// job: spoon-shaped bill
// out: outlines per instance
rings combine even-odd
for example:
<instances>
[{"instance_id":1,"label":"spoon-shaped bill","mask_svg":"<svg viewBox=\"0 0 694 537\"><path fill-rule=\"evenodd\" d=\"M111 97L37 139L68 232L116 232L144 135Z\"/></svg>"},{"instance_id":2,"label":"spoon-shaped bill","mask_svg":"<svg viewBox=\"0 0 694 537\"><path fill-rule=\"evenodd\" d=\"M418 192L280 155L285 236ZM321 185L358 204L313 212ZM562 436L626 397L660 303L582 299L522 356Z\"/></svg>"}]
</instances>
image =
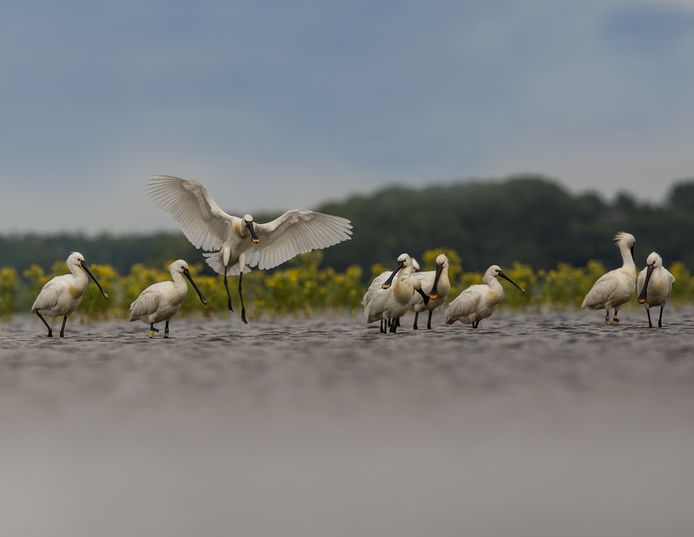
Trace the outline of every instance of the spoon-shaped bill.
<instances>
[{"instance_id":1,"label":"spoon-shaped bill","mask_svg":"<svg viewBox=\"0 0 694 537\"><path fill-rule=\"evenodd\" d=\"M392 284L392 282L395 277L397 273L402 267L402 263L398 263L398 265L388 278L382 285L382 289L389 289Z\"/></svg>"},{"instance_id":2,"label":"spoon-shaped bill","mask_svg":"<svg viewBox=\"0 0 694 537\"><path fill-rule=\"evenodd\" d=\"M207 305L207 301L205 296L204 295L199 289L195 283L188 269L184 269L183 273L184 275L189 281L197 293L201 301L204 305Z\"/></svg>"},{"instance_id":3,"label":"spoon-shaped bill","mask_svg":"<svg viewBox=\"0 0 694 537\"><path fill-rule=\"evenodd\" d=\"M443 270L443 265L437 265L434 282L431 290L429 294L429 299L434 300L438 300L438 283Z\"/></svg>"},{"instance_id":4,"label":"spoon-shaped bill","mask_svg":"<svg viewBox=\"0 0 694 537\"><path fill-rule=\"evenodd\" d=\"M512 284L517 288L523 293L527 292L502 271L500 273L499 271L499 276L503 278Z\"/></svg>"},{"instance_id":5,"label":"spoon-shaped bill","mask_svg":"<svg viewBox=\"0 0 694 537\"><path fill-rule=\"evenodd\" d=\"M656 265L648 265L647 270L646 277L641 291L638 300L639 304L644 304L647 300L647 290L651 276Z\"/></svg>"},{"instance_id":6,"label":"spoon-shaped bill","mask_svg":"<svg viewBox=\"0 0 694 537\"><path fill-rule=\"evenodd\" d=\"M97 286L100 292L105 299L109 298L108 294L105 292L96 278L91 272L88 267L85 261L81 261L80 266L85 270L88 275L94 282Z\"/></svg>"},{"instance_id":7,"label":"spoon-shaped bill","mask_svg":"<svg viewBox=\"0 0 694 537\"><path fill-rule=\"evenodd\" d=\"M254 227L253 222L246 222L247 229L248 229L251 235L253 245L254 244L259 244L261 241L256 232Z\"/></svg>"}]
</instances>

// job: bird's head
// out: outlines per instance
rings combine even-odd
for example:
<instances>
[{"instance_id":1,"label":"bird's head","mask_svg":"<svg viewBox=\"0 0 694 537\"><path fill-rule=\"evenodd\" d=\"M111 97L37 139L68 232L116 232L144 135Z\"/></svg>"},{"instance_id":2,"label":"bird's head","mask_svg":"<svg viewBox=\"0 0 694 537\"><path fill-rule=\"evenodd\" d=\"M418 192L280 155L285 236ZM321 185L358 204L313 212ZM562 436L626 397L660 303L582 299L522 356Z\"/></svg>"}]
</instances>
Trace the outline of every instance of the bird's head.
<instances>
[{"instance_id":1,"label":"bird's head","mask_svg":"<svg viewBox=\"0 0 694 537\"><path fill-rule=\"evenodd\" d=\"M72 252L68 257L66 261L69 268L73 266L82 267L82 265L85 261L84 257L81 253L77 252Z\"/></svg>"},{"instance_id":2,"label":"bird's head","mask_svg":"<svg viewBox=\"0 0 694 537\"><path fill-rule=\"evenodd\" d=\"M382 289L388 289L392 284L392 282L396 275L398 271L404 268L413 266L412 262L412 258L406 253L402 253L397 259L397 265L395 269L391 274L387 280L382 285Z\"/></svg>"},{"instance_id":3,"label":"bird's head","mask_svg":"<svg viewBox=\"0 0 694 537\"><path fill-rule=\"evenodd\" d=\"M626 232L620 231L615 235L614 240L615 244L620 250L624 247L629 249L633 259L634 255L634 249L636 241L635 237L631 234Z\"/></svg>"},{"instance_id":4,"label":"bird's head","mask_svg":"<svg viewBox=\"0 0 694 537\"><path fill-rule=\"evenodd\" d=\"M662 267L663 263L661 256L657 253L656 252L652 252L647 258L646 262L647 266L651 267L656 268Z\"/></svg>"},{"instance_id":5,"label":"bird's head","mask_svg":"<svg viewBox=\"0 0 694 537\"><path fill-rule=\"evenodd\" d=\"M170 265L169 264L169 269L172 274L178 273L183 275L191 284L197 293L201 301L205 305L207 305L207 301L204 295L197 286L191 275L188 263L184 260L180 259L175 261Z\"/></svg>"},{"instance_id":6,"label":"bird's head","mask_svg":"<svg viewBox=\"0 0 694 537\"><path fill-rule=\"evenodd\" d=\"M69 269L74 273L72 269L74 267L78 267L85 271L85 272L94 282L97 286L100 292L105 299L109 298L107 293L105 292L96 278L89 269L84 257L80 252L74 252L70 254L67 260L67 264Z\"/></svg>"},{"instance_id":7,"label":"bird's head","mask_svg":"<svg viewBox=\"0 0 694 537\"><path fill-rule=\"evenodd\" d=\"M174 272L184 274L189 271L189 266L185 260L179 259L170 264L168 268L170 272Z\"/></svg>"},{"instance_id":8,"label":"bird's head","mask_svg":"<svg viewBox=\"0 0 694 537\"><path fill-rule=\"evenodd\" d=\"M251 236L251 240L253 244L259 244L261 241L256 232L254 226L254 222L253 217L249 214L245 214L243 217L243 221Z\"/></svg>"},{"instance_id":9,"label":"bird's head","mask_svg":"<svg viewBox=\"0 0 694 537\"><path fill-rule=\"evenodd\" d=\"M502 270L500 266L496 265L492 265L488 270L487 273L492 275L497 278L502 278L506 280L512 284L517 288L523 293L526 291L514 281Z\"/></svg>"}]
</instances>

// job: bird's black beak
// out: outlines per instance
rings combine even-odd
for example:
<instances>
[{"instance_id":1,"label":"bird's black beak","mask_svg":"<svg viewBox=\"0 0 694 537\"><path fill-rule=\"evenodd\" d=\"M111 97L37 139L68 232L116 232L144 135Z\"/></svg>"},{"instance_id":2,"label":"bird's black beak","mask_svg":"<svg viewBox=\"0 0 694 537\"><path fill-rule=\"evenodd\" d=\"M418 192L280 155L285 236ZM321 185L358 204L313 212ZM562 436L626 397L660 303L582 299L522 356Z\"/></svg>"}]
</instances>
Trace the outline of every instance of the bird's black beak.
<instances>
[{"instance_id":1,"label":"bird's black beak","mask_svg":"<svg viewBox=\"0 0 694 537\"><path fill-rule=\"evenodd\" d=\"M388 289L392 284L392 282L398 271L402 268L403 264L399 262L397 267L396 268L391 274L387 280L382 285L382 289Z\"/></svg>"},{"instance_id":2,"label":"bird's black beak","mask_svg":"<svg viewBox=\"0 0 694 537\"><path fill-rule=\"evenodd\" d=\"M639 295L638 302L642 304L646 303L647 299L647 290L650 279L653 271L655 267L655 263L647 266L647 271L646 276L643 287Z\"/></svg>"},{"instance_id":3,"label":"bird's black beak","mask_svg":"<svg viewBox=\"0 0 694 537\"><path fill-rule=\"evenodd\" d=\"M190 274L189 270L184 268L183 271L184 276L187 278L199 296L199 297L201 301L204 305L207 305L207 301L205 296L204 295L199 289L192 278Z\"/></svg>"},{"instance_id":4,"label":"bird's black beak","mask_svg":"<svg viewBox=\"0 0 694 537\"><path fill-rule=\"evenodd\" d=\"M251 222L245 222L246 226L249 231L251 235L251 239L253 244L259 244L261 241L256 233L252 220Z\"/></svg>"},{"instance_id":5,"label":"bird's black beak","mask_svg":"<svg viewBox=\"0 0 694 537\"><path fill-rule=\"evenodd\" d=\"M81 261L80 263L81 267L85 270L88 275L94 282L97 286L100 292L105 299L109 299L108 295L103 289L98 281L91 272L88 268L88 267L85 261Z\"/></svg>"},{"instance_id":6,"label":"bird's black beak","mask_svg":"<svg viewBox=\"0 0 694 537\"><path fill-rule=\"evenodd\" d=\"M437 265L434 282L430 293L429 294L429 298L432 300L438 300L438 292L437 288L440 277L443 269L443 265Z\"/></svg>"},{"instance_id":7,"label":"bird's black beak","mask_svg":"<svg viewBox=\"0 0 694 537\"><path fill-rule=\"evenodd\" d=\"M516 287L523 293L527 292L515 282L502 271L498 273L500 277L508 281Z\"/></svg>"}]
</instances>

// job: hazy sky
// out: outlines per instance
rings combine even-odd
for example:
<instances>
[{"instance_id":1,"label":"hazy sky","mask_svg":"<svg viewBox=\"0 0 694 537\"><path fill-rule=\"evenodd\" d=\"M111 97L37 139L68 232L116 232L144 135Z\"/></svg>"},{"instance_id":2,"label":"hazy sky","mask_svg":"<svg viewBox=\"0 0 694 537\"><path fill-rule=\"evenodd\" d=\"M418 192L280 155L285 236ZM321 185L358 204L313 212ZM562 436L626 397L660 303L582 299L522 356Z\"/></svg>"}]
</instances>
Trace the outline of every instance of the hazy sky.
<instances>
[{"instance_id":1,"label":"hazy sky","mask_svg":"<svg viewBox=\"0 0 694 537\"><path fill-rule=\"evenodd\" d=\"M174 225L143 193L143 185L151 174L164 173L196 178L206 184L223 207L239 211L306 206L347 193L369 191L394 182L412 184L534 171L556 177L575 190L596 189L607 195L624 188L643 198L660 200L674 179L694 176L694 2L681 0L595 0L433 1L144 1L27 1L4 3L0 24L0 230L89 230L148 231Z\"/></svg>"}]
</instances>

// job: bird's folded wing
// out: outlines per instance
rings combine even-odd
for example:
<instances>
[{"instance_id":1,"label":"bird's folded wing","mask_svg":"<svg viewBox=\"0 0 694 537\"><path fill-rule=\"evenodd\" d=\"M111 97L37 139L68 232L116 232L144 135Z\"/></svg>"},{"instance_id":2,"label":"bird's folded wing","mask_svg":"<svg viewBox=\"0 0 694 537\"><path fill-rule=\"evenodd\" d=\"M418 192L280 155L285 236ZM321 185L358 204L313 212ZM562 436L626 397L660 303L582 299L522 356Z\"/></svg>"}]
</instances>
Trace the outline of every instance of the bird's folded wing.
<instances>
[{"instance_id":1,"label":"bird's folded wing","mask_svg":"<svg viewBox=\"0 0 694 537\"><path fill-rule=\"evenodd\" d=\"M136 318L140 316L152 314L158 309L161 296L159 292L158 292L150 286L142 292L134 302L130 306L129 310L131 319Z\"/></svg>"},{"instance_id":2,"label":"bird's folded wing","mask_svg":"<svg viewBox=\"0 0 694 537\"><path fill-rule=\"evenodd\" d=\"M176 221L185 235L194 246L206 250L213 250L220 249L227 238L229 226L233 224L234 218L223 211L210 195L206 187L196 181L170 176L154 176L146 185L145 190L161 208L168 212Z\"/></svg>"},{"instance_id":3,"label":"bird's folded wing","mask_svg":"<svg viewBox=\"0 0 694 537\"><path fill-rule=\"evenodd\" d=\"M288 211L276 219L268 223L255 225L255 230L262 242L248 249L246 253L246 264L252 267L257 265L260 270L273 268L299 254L328 247L351 238L352 228L350 221L344 218L302 209Z\"/></svg>"},{"instance_id":4,"label":"bird's folded wing","mask_svg":"<svg viewBox=\"0 0 694 537\"><path fill-rule=\"evenodd\" d=\"M62 287L58 279L54 278L46 283L42 288L33 305L32 306L32 311L43 309L51 309L57 305L60 295Z\"/></svg>"},{"instance_id":5,"label":"bird's folded wing","mask_svg":"<svg viewBox=\"0 0 694 537\"><path fill-rule=\"evenodd\" d=\"M464 290L449 306L449 311L446 313L457 316L466 316L476 311L480 302L481 294L475 287Z\"/></svg>"}]
</instances>

